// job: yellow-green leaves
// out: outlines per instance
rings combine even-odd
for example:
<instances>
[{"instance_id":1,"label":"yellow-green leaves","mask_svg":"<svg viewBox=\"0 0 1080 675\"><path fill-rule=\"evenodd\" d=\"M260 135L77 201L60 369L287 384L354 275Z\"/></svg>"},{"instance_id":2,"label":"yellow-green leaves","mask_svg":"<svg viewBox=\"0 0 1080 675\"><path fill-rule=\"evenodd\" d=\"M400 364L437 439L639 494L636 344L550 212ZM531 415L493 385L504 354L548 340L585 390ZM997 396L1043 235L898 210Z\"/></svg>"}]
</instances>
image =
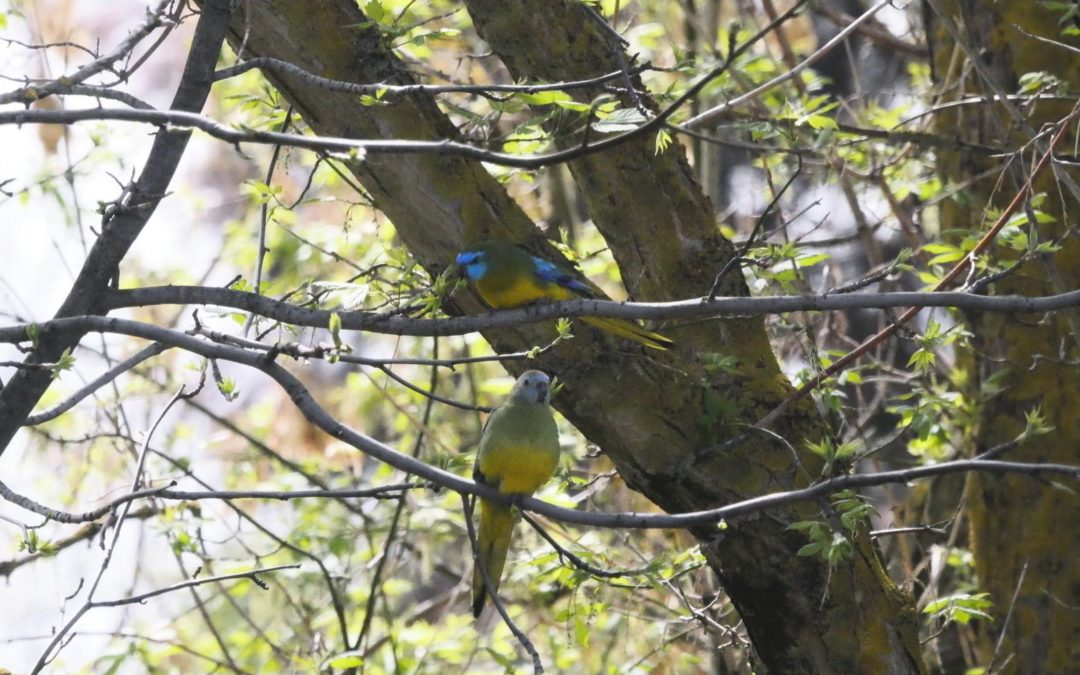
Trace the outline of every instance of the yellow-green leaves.
<instances>
[{"instance_id":1,"label":"yellow-green leaves","mask_svg":"<svg viewBox=\"0 0 1080 675\"><path fill-rule=\"evenodd\" d=\"M841 529L835 531L829 521L822 520L794 522L786 529L804 533L810 539L809 543L800 548L797 555L805 557L817 556L832 567L844 559L850 557L854 550L851 538L869 519L876 511L855 492L846 490L837 493L831 498L832 506L838 517Z\"/></svg>"},{"instance_id":2,"label":"yellow-green leaves","mask_svg":"<svg viewBox=\"0 0 1080 675\"><path fill-rule=\"evenodd\" d=\"M946 624L954 622L966 625L973 619L994 620L988 611L994 604L988 599L989 593L957 593L928 603L923 609L923 613L940 620Z\"/></svg>"}]
</instances>

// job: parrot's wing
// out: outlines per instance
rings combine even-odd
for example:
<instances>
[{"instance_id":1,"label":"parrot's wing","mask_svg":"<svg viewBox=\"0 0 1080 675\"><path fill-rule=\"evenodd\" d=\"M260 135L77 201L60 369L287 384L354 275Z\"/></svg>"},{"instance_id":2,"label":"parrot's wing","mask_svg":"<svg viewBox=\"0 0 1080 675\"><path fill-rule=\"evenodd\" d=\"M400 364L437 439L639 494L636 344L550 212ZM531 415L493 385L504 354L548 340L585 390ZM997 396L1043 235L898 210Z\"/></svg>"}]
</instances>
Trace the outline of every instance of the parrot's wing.
<instances>
[{"instance_id":1,"label":"parrot's wing","mask_svg":"<svg viewBox=\"0 0 1080 675\"><path fill-rule=\"evenodd\" d=\"M546 260L533 256L532 259L535 271L538 277L543 280L571 290L585 297L592 297L592 291L588 286L578 279L556 265Z\"/></svg>"}]
</instances>

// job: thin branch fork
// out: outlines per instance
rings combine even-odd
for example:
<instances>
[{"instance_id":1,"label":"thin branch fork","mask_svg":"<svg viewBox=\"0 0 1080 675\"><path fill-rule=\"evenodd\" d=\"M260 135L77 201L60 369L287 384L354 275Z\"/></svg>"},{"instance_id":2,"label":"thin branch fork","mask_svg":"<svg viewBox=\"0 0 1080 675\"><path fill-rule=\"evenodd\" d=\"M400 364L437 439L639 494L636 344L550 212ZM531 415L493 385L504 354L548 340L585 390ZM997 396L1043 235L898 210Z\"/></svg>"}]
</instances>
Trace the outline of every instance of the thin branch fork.
<instances>
[{"instance_id":1,"label":"thin branch fork","mask_svg":"<svg viewBox=\"0 0 1080 675\"><path fill-rule=\"evenodd\" d=\"M191 133L158 134L152 144L149 156L130 192L131 199L124 207L105 214L102 232L91 248L67 296L57 311L55 316L71 316L100 311L98 302L101 294L116 274L118 266L142 231L168 187L185 149ZM201 109L210 91L214 66L224 41L232 3L225 0L215 0L205 3L196 26L191 48L171 106L177 110L195 111ZM9 442L51 382L51 373L34 370L20 369L0 390L0 455L5 450ZM67 349L77 343L79 336L64 336L68 339L55 342L43 338L28 362L55 361ZM158 6L163 9L167 6L164 1Z\"/></svg>"},{"instance_id":2,"label":"thin branch fork","mask_svg":"<svg viewBox=\"0 0 1080 675\"><path fill-rule=\"evenodd\" d=\"M25 87L12 91L0 94L0 105L8 103L30 103L41 98L61 92L70 87L81 83L99 73L111 70L116 63L131 54L138 44L156 29L166 23L166 12L173 0L160 0L153 10L149 11L145 21L130 33L113 52L98 58L69 75L47 82Z\"/></svg>"}]
</instances>

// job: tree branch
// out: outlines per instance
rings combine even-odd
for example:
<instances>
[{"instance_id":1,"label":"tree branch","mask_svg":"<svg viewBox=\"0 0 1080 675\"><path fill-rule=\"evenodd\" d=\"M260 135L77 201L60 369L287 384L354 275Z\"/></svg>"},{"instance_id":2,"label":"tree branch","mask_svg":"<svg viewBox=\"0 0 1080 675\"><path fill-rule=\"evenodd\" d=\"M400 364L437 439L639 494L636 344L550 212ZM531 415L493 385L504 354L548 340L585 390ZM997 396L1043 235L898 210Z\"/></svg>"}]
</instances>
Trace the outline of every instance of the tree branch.
<instances>
[{"instance_id":1,"label":"tree branch","mask_svg":"<svg viewBox=\"0 0 1080 675\"><path fill-rule=\"evenodd\" d=\"M624 77L623 71L617 71L585 80L539 84L453 84L437 85L425 84L397 85L386 83L361 84L322 77L286 61L271 57L255 57L235 66L217 71L214 78L218 81L231 78L253 69L269 70L296 78L304 82L327 90L364 95L406 95L420 93L435 95L447 93L461 93L485 95L496 93L517 93L532 94L551 91L563 91L597 86ZM645 65L631 70L634 75L651 69Z\"/></svg>"},{"instance_id":2,"label":"tree branch","mask_svg":"<svg viewBox=\"0 0 1080 675\"><path fill-rule=\"evenodd\" d=\"M113 367L81 388L62 402L51 408L38 414L27 417L23 424L25 426L37 425L54 419L69 410L81 401L103 386L111 382L120 375L152 357L166 351L169 347L159 343L155 343L146 347L127 359L118 363Z\"/></svg>"},{"instance_id":3,"label":"tree branch","mask_svg":"<svg viewBox=\"0 0 1080 675\"><path fill-rule=\"evenodd\" d=\"M72 73L48 82L28 86L0 95L0 105L8 103L21 103L28 104L44 97L58 93L73 85L79 84L99 73L110 70L116 62L130 55L139 43L152 32L165 23L166 10L173 0L160 0L157 6L149 12L144 22L127 36L114 51L107 55L96 59Z\"/></svg>"},{"instance_id":4,"label":"tree branch","mask_svg":"<svg viewBox=\"0 0 1080 675\"><path fill-rule=\"evenodd\" d=\"M400 483L365 489L316 489L281 491L263 490L213 490L189 491L172 489L175 482L160 488L152 488L134 491L112 500L99 508L80 513L70 513L42 505L14 491L0 480L0 497L27 510L42 516L51 521L72 524L95 521L125 504L147 498L178 501L196 501L214 499L230 501L237 499L263 499L286 500L324 497L336 499L357 499L361 498L396 499L403 491L423 487L418 483Z\"/></svg>"},{"instance_id":5,"label":"tree branch","mask_svg":"<svg viewBox=\"0 0 1080 675\"><path fill-rule=\"evenodd\" d=\"M948 307L971 311L1025 313L1053 312L1080 307L1080 290L1047 296L985 296L967 292L905 292L862 294L737 297L698 298L672 302L637 303L590 299L545 303L473 316L433 319L421 319L359 311L338 312L343 328L400 335L429 336L461 335L485 329L517 326L556 318L589 316L646 320L698 319L806 311L820 311L904 307ZM254 312L289 324L323 328L328 327L332 311L305 308L246 292L220 288L189 286L162 286L108 292L103 302L108 310L164 304L212 305ZM25 328L14 326L0 329L0 341L10 341Z\"/></svg>"}]
</instances>

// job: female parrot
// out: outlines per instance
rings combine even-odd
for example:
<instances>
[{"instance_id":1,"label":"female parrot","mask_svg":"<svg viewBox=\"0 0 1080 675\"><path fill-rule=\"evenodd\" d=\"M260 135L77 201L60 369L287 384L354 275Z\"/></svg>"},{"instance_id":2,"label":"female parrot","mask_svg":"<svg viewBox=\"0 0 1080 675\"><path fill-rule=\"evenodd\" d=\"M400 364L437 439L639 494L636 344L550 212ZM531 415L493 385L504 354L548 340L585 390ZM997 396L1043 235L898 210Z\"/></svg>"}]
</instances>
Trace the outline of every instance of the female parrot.
<instances>
[{"instance_id":1,"label":"female parrot","mask_svg":"<svg viewBox=\"0 0 1080 675\"><path fill-rule=\"evenodd\" d=\"M559 460L559 441L557 428L550 405L549 378L544 372L529 369L517 379L505 404L491 414L483 431L473 475L475 481L497 488L501 494L530 495L550 478ZM497 591L504 567L514 522L512 507L481 500L478 534L478 560L473 577L473 615L479 617L484 607L486 595L481 564L488 574L493 590Z\"/></svg>"},{"instance_id":2,"label":"female parrot","mask_svg":"<svg viewBox=\"0 0 1080 675\"><path fill-rule=\"evenodd\" d=\"M593 294L589 287L569 273L549 261L539 258L510 242L486 242L458 254L456 261L462 275L474 283L481 298L493 308L513 308L541 300L565 300L577 297L592 298ZM583 317L583 321L608 332L659 350L665 350L673 346L673 342L665 336L649 331L633 322L615 318Z\"/></svg>"}]
</instances>

